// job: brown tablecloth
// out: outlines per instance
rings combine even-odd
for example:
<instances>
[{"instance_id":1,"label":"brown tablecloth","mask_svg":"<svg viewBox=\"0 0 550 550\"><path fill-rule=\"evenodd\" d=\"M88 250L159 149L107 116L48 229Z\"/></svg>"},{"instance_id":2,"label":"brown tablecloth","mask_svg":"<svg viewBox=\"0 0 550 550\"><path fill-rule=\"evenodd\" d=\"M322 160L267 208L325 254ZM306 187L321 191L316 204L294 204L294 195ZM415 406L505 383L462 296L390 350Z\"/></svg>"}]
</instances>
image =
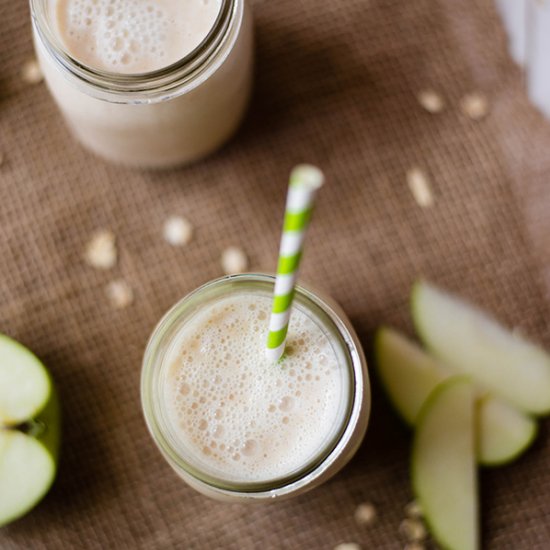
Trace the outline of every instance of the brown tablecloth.
<instances>
[{"instance_id":1,"label":"brown tablecloth","mask_svg":"<svg viewBox=\"0 0 550 550\"><path fill-rule=\"evenodd\" d=\"M255 98L240 134L212 158L188 168L161 172L135 171L111 166L85 152L71 139L44 85L30 86L20 78L21 65L33 55L27 1L0 0L0 149L6 157L0 171L0 329L27 344L48 364L58 385L64 412L63 448L58 479L47 497L32 514L0 531L1 549L108 548L266 548L331 549L341 541L355 541L365 548L398 549L405 544L397 532L404 506L411 498L408 470L410 435L398 420L375 382L372 424L359 454L341 474L318 490L291 501L261 508L222 504L204 498L179 481L155 448L145 428L139 401L140 362L147 337L164 311L193 287L222 274L218 259L225 246L235 244L245 248L254 270L274 270L287 176L294 163L315 162L327 172L330 182L320 195L303 267L303 278L329 291L349 313L368 352L374 329L383 322L411 331L407 301L411 282L421 274L493 310L500 318L550 347L547 298L550 287L550 190L546 178L550 168L550 127L526 100L519 71L506 56L505 38L489 0L348 0L344 2L304 0L256 1L257 71ZM550 435L545 421L533 450L511 467L482 472L483 529L486 547L497 549L541 549L550 547ZM94 271L81 257L90 236L98 228L111 228L117 235L121 261L111 272ZM162 240L162 222L171 214L182 214L192 221L197 232L190 246L176 250ZM407 187L404 174L413 165L424 167L434 184L435 207L418 208ZM492 111L486 119L474 123L459 112L458 99L473 89L488 95ZM115 312L104 295L107 282L123 277L136 290L135 304ZM431 86L444 95L449 106L441 115L429 115L416 104L415 92ZM352 513L362 501L372 501L378 508L379 520L370 528L356 526Z\"/></svg>"}]
</instances>

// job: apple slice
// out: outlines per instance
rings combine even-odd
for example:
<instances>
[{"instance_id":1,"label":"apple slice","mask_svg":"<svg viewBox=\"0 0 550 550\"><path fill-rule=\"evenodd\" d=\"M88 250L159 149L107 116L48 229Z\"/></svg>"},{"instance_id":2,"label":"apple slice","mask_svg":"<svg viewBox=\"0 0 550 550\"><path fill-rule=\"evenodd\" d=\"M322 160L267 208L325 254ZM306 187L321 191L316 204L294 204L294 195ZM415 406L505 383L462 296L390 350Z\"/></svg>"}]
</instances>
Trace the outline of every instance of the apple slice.
<instances>
[{"instance_id":1,"label":"apple slice","mask_svg":"<svg viewBox=\"0 0 550 550\"><path fill-rule=\"evenodd\" d=\"M21 516L31 509L47 492L55 477L57 466L57 457L59 442L59 411L57 398L54 387L48 372L39 360L28 350L20 344L4 335L0 335L0 527Z\"/></svg>"},{"instance_id":2,"label":"apple slice","mask_svg":"<svg viewBox=\"0 0 550 550\"><path fill-rule=\"evenodd\" d=\"M454 377L444 382L435 389L426 402L420 414L413 444L412 463L412 477L414 490L432 534L441 545L450 550L475 550L479 548L478 490L475 457L475 392L470 382L461 377Z\"/></svg>"},{"instance_id":3,"label":"apple slice","mask_svg":"<svg viewBox=\"0 0 550 550\"><path fill-rule=\"evenodd\" d=\"M477 451L478 461L484 466L497 466L509 463L518 458L533 442L538 432L538 426L535 420L507 403L490 395L486 394L478 400L477 429Z\"/></svg>"},{"instance_id":4,"label":"apple slice","mask_svg":"<svg viewBox=\"0 0 550 550\"><path fill-rule=\"evenodd\" d=\"M453 375L452 371L439 363L416 344L398 332L390 328L384 327L378 330L375 341L376 366L381 379L396 409L410 426L415 424L423 404L438 384ZM490 395L485 395L479 399L477 441L477 458L480 463L488 466L504 464L513 460L529 447L537 434L537 424L532 418L508 404Z\"/></svg>"},{"instance_id":5,"label":"apple slice","mask_svg":"<svg viewBox=\"0 0 550 550\"><path fill-rule=\"evenodd\" d=\"M411 426L415 424L422 405L438 384L448 377L449 373L439 363L426 353L417 345L401 334L389 327L382 327L377 332L374 345L375 349L376 368L394 406L404 419Z\"/></svg>"},{"instance_id":6,"label":"apple slice","mask_svg":"<svg viewBox=\"0 0 550 550\"><path fill-rule=\"evenodd\" d=\"M50 392L50 379L47 371L33 353L17 342L5 336L0 334L0 424L5 426L16 425L33 417L44 407Z\"/></svg>"},{"instance_id":7,"label":"apple slice","mask_svg":"<svg viewBox=\"0 0 550 550\"><path fill-rule=\"evenodd\" d=\"M550 357L545 351L506 329L480 310L425 282L416 282L412 294L412 313L415 326L421 338L428 348L449 367L469 375L481 386L528 413L540 415L550 413Z\"/></svg>"}]
</instances>

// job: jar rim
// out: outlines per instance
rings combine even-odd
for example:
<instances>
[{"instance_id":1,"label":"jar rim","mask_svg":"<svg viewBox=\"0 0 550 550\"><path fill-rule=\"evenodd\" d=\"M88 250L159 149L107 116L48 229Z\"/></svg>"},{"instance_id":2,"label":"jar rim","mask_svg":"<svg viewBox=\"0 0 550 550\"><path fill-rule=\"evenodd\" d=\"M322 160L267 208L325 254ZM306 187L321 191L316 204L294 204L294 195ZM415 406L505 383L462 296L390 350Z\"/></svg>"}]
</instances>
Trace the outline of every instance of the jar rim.
<instances>
[{"instance_id":1,"label":"jar rim","mask_svg":"<svg viewBox=\"0 0 550 550\"><path fill-rule=\"evenodd\" d=\"M345 409L338 421L337 430L323 448L303 467L281 478L257 482L234 481L215 477L201 471L180 456L169 440L166 427L163 428L159 410L154 407L154 367L160 365L158 350L171 325L176 324L181 317L186 315L183 309L210 289L239 285L245 283L258 283L272 287L275 277L263 274L241 274L216 279L200 287L175 304L165 315L155 328L147 345L143 361L141 380L141 395L143 411L148 428L156 444L171 466L178 472L191 477L195 482L216 490L232 494L261 495L275 491L290 492L310 483L322 475L338 457L349 441L354 429L360 411L364 411L363 396L365 385L368 390L368 381L366 377L364 356L354 333L349 331L339 312L334 311L331 305L309 290L301 286L296 288L296 298L302 305L307 304L308 310L317 317L319 312L325 317L318 320L335 335L345 358L348 371Z\"/></svg>"},{"instance_id":2,"label":"jar rim","mask_svg":"<svg viewBox=\"0 0 550 550\"><path fill-rule=\"evenodd\" d=\"M48 0L29 0L33 27L37 38L59 67L75 81L89 86L97 98L116 103L152 103L169 99L180 95L206 78L220 66L235 42L239 32L243 16L243 0L221 0L221 7L215 22L209 32L193 50L177 61L165 67L144 73L119 73L97 69L83 63L69 53L58 38L48 22L47 9Z\"/></svg>"}]
</instances>

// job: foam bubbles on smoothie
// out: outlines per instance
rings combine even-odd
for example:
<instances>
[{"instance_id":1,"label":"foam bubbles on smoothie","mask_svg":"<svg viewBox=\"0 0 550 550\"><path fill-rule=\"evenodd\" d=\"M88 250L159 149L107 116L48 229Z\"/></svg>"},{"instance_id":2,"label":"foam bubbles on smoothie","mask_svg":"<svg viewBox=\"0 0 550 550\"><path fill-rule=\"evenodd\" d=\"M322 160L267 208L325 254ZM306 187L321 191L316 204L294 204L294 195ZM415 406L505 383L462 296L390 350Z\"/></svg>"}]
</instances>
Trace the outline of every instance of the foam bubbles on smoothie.
<instances>
[{"instance_id":1,"label":"foam bubbles on smoothie","mask_svg":"<svg viewBox=\"0 0 550 550\"><path fill-rule=\"evenodd\" d=\"M211 0L206 3L199 0L58 0L55 4L56 19L60 35L71 54L83 62L98 69L126 73L145 72L161 68L177 61L198 46L211 29L219 12L221 0Z\"/></svg>"},{"instance_id":2,"label":"foam bubbles on smoothie","mask_svg":"<svg viewBox=\"0 0 550 550\"><path fill-rule=\"evenodd\" d=\"M168 357L168 374L165 387L168 415L176 435L191 455L191 459L217 474L241 481L260 481L285 476L311 461L330 439L339 425L346 375L333 350L330 342L319 326L300 310L294 311L287 343L291 351L280 364L272 365L265 358L266 321L271 307L271 299L265 296L236 295L208 306L195 316L181 332Z\"/></svg>"}]
</instances>

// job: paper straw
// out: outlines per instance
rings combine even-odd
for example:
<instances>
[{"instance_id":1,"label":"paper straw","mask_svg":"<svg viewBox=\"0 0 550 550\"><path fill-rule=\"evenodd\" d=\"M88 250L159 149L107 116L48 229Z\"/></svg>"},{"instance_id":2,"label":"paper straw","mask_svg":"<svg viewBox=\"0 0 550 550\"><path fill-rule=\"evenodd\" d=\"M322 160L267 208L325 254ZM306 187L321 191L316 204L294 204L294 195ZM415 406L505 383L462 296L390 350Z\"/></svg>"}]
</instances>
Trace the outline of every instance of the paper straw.
<instances>
[{"instance_id":1,"label":"paper straw","mask_svg":"<svg viewBox=\"0 0 550 550\"><path fill-rule=\"evenodd\" d=\"M322 185L324 181L324 174L317 168L310 165L299 165L291 173L287 198L283 230L280 248L272 311L269 327L269 332L266 352L269 360L275 363L283 356L294 294L303 247L304 238L310 219L316 192Z\"/></svg>"}]
</instances>

